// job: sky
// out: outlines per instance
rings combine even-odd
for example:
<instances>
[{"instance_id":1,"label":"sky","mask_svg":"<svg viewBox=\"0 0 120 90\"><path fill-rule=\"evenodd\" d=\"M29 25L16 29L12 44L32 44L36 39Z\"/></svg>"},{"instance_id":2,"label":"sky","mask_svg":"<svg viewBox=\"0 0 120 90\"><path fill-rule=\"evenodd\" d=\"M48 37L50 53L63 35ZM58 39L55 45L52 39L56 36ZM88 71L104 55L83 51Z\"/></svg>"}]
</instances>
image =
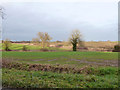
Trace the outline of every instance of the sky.
<instances>
[{"instance_id":1,"label":"sky","mask_svg":"<svg viewBox=\"0 0 120 90\"><path fill-rule=\"evenodd\" d=\"M36 37L38 32L48 32L48 33L53 39L53 41L59 40L63 41L67 41L70 35L71 31L76 29L80 30L83 36L83 40L88 41L106 41L108 40L113 41L117 41L118 39L118 3L113 1L109 2L106 0L106 2L102 1L100 2L96 2L93 0L93 2L90 2L86 0L85 2L53 2L8 2L2 3L2 7L4 7L4 11L6 15L4 16L5 18L2 22L2 35L3 39L8 38L11 40L31 40Z\"/></svg>"}]
</instances>

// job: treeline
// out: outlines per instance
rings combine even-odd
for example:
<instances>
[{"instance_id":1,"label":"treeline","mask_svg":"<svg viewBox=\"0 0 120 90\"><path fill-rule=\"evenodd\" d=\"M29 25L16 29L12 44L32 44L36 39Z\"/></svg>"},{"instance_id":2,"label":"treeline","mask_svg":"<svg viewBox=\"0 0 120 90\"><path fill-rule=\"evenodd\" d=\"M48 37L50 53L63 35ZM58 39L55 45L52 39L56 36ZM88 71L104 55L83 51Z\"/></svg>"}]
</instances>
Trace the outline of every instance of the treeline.
<instances>
[{"instance_id":1,"label":"treeline","mask_svg":"<svg viewBox=\"0 0 120 90\"><path fill-rule=\"evenodd\" d=\"M9 41L12 43L31 43L33 41ZM50 41L53 42L60 43L64 41ZM2 44L4 41L5 40L2 40Z\"/></svg>"},{"instance_id":2,"label":"treeline","mask_svg":"<svg viewBox=\"0 0 120 90\"><path fill-rule=\"evenodd\" d=\"M12 43L30 43L32 41L9 41ZM2 40L2 44L4 41L5 40Z\"/></svg>"},{"instance_id":3,"label":"treeline","mask_svg":"<svg viewBox=\"0 0 120 90\"><path fill-rule=\"evenodd\" d=\"M3 41L2 42L4 46L5 50L6 51L10 51L9 47L11 46L11 43L33 43L34 45L38 45L43 49L47 48L45 47L50 47L50 44L52 43L50 43L52 39L52 37L46 32L38 32L36 37L31 40L33 41L12 41L8 39L7 39ZM70 45L71 43L73 51L77 51L77 49L85 47L84 42L82 39L82 35L80 31L78 30L73 30L71 33L71 34L68 41ZM115 47L114 45L114 51L120 51L120 45L116 45ZM59 42L63 42L61 41L55 41L59 43ZM26 47L23 47L23 51L24 49Z\"/></svg>"},{"instance_id":4,"label":"treeline","mask_svg":"<svg viewBox=\"0 0 120 90\"><path fill-rule=\"evenodd\" d=\"M11 43L29 43L33 43L38 45L44 49L44 48L49 47L50 43L50 42L52 39L52 37L46 32L38 32L36 37L32 39L32 42L30 41L12 41L8 39L7 39L3 41L2 42L4 46L5 50L6 51L10 51L9 47L11 46ZM83 47L83 43L81 42L83 42L81 38L82 36L80 31L78 30L73 30L69 38L70 45L71 43L73 47L73 51L76 51L77 50L77 46L81 47L82 45Z\"/></svg>"}]
</instances>

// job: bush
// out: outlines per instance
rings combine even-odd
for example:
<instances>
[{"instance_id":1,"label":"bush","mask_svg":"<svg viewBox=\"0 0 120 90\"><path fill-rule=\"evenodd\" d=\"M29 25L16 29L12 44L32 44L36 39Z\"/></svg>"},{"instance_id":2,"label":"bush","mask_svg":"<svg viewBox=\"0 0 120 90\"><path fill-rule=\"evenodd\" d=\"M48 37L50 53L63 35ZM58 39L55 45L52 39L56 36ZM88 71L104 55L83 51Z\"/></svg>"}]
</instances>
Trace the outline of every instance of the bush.
<instances>
[{"instance_id":1,"label":"bush","mask_svg":"<svg viewBox=\"0 0 120 90\"><path fill-rule=\"evenodd\" d=\"M22 49L23 51L27 51L27 47L24 45Z\"/></svg>"},{"instance_id":2,"label":"bush","mask_svg":"<svg viewBox=\"0 0 120 90\"><path fill-rule=\"evenodd\" d=\"M88 48L86 47L77 47L77 49L84 50L88 50Z\"/></svg>"},{"instance_id":3,"label":"bush","mask_svg":"<svg viewBox=\"0 0 120 90\"><path fill-rule=\"evenodd\" d=\"M120 52L120 45L115 45L114 48L113 52Z\"/></svg>"},{"instance_id":4,"label":"bush","mask_svg":"<svg viewBox=\"0 0 120 90\"><path fill-rule=\"evenodd\" d=\"M46 48L41 48L40 51L45 51L43 52L48 51L50 51Z\"/></svg>"},{"instance_id":5,"label":"bush","mask_svg":"<svg viewBox=\"0 0 120 90\"><path fill-rule=\"evenodd\" d=\"M55 47L59 47L59 48L63 46L64 45L60 44Z\"/></svg>"},{"instance_id":6,"label":"bush","mask_svg":"<svg viewBox=\"0 0 120 90\"><path fill-rule=\"evenodd\" d=\"M3 46L5 51L12 51L10 49L11 43L9 39L5 39L7 40L3 41Z\"/></svg>"}]
</instances>

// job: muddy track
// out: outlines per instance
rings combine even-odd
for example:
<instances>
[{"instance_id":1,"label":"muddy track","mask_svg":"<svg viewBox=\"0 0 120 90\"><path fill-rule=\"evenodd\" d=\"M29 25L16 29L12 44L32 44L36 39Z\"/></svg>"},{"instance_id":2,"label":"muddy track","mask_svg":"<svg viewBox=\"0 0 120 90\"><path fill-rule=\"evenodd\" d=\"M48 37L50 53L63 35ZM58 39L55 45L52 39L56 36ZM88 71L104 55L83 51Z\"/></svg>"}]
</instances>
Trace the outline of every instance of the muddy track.
<instances>
[{"instance_id":1,"label":"muddy track","mask_svg":"<svg viewBox=\"0 0 120 90\"><path fill-rule=\"evenodd\" d=\"M85 63L90 65L94 65L92 64L97 65L109 66L113 66L117 67L118 65L118 60L103 60L105 61L101 60L104 62L101 62L89 61L76 59L71 59L71 61L76 61L80 63Z\"/></svg>"}]
</instances>

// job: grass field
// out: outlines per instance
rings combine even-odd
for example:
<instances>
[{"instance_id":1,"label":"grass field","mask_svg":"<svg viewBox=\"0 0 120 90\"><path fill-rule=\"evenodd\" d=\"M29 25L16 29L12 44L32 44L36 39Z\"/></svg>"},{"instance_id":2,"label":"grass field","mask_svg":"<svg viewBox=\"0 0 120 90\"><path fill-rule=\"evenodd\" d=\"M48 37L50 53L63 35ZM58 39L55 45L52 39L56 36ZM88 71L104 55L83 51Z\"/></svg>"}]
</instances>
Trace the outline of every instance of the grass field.
<instances>
[{"instance_id":1,"label":"grass field","mask_svg":"<svg viewBox=\"0 0 120 90\"><path fill-rule=\"evenodd\" d=\"M105 70L105 75L103 74L97 73L99 74L72 74L60 73L62 74L50 72L36 71L29 71L31 72L21 70L11 69L3 69L3 86L5 87L18 88L16 87L23 88L118 88L118 77L117 70L113 68L110 68ZM107 72L111 72L112 70L112 73L107 74Z\"/></svg>"},{"instance_id":2,"label":"grass field","mask_svg":"<svg viewBox=\"0 0 120 90\"><path fill-rule=\"evenodd\" d=\"M12 51L8 52L2 52L3 61L9 61L4 63L3 64L3 82L2 82L4 87L11 87L15 88L19 87L24 88L24 87L31 88L58 88L56 87L65 88L117 88L118 86L118 53L114 52L71 52L73 51L67 52L17 52Z\"/></svg>"},{"instance_id":3,"label":"grass field","mask_svg":"<svg viewBox=\"0 0 120 90\"><path fill-rule=\"evenodd\" d=\"M104 65L110 65L117 66L118 58L118 53L114 52L115 53L109 52L4 52L2 53L3 59L5 59L3 58L13 60L17 61L16 60L20 62L33 63L49 64L71 64L79 66L86 64Z\"/></svg>"},{"instance_id":4,"label":"grass field","mask_svg":"<svg viewBox=\"0 0 120 90\"><path fill-rule=\"evenodd\" d=\"M29 43L25 44L21 44L11 43L11 46L8 48L11 50L17 50L18 51L23 49L23 45L24 47L25 45L28 51L35 50L39 50L39 52L41 48L40 45L30 45ZM51 50L63 51L64 49L59 48L55 47L46 47L46 49ZM0 49L4 50L4 43L3 46L2 45L3 44L0 44L0 47L1 45L3 47L1 47L0 48Z\"/></svg>"}]
</instances>

